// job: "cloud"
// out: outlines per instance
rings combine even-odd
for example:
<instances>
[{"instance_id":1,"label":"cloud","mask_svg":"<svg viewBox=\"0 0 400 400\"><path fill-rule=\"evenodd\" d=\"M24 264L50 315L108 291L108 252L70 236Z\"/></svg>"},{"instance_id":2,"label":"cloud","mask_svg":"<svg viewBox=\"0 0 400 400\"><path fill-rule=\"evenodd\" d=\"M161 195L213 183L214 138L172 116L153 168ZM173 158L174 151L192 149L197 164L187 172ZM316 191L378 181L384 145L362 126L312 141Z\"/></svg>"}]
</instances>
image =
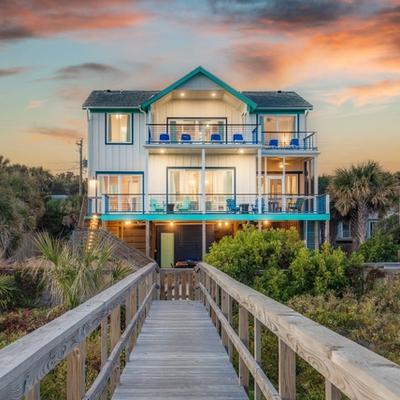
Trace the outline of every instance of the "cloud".
<instances>
[{"instance_id":1,"label":"cloud","mask_svg":"<svg viewBox=\"0 0 400 400\"><path fill-rule=\"evenodd\" d=\"M47 138L65 142L70 142L77 139L81 138L82 134L79 130L61 127L55 127L41 126L39 127L35 127L27 130L27 133L31 135L34 140L41 140Z\"/></svg>"},{"instance_id":2,"label":"cloud","mask_svg":"<svg viewBox=\"0 0 400 400\"><path fill-rule=\"evenodd\" d=\"M41 108L41 106L47 101L45 100L31 100L26 107L29 110L34 109Z\"/></svg>"},{"instance_id":3,"label":"cloud","mask_svg":"<svg viewBox=\"0 0 400 400\"><path fill-rule=\"evenodd\" d=\"M20 74L25 72L26 70L26 68L22 67L15 67L11 68L0 68L0 78L2 77L6 77Z\"/></svg>"},{"instance_id":4,"label":"cloud","mask_svg":"<svg viewBox=\"0 0 400 400\"><path fill-rule=\"evenodd\" d=\"M70 0L66 1L52 0L33 0L27 1L1 0L0 5L0 13L3 21L0 25L0 41L8 41L51 36L68 32L87 31L92 30L120 28L136 24L148 17L148 13L136 11L129 6L136 3L129 0Z\"/></svg>"},{"instance_id":5,"label":"cloud","mask_svg":"<svg viewBox=\"0 0 400 400\"><path fill-rule=\"evenodd\" d=\"M107 64L98 63L92 62L84 63L75 65L71 65L66 67L64 67L58 70L54 79L74 79L86 74L101 74L120 73L121 71L117 68Z\"/></svg>"},{"instance_id":6,"label":"cloud","mask_svg":"<svg viewBox=\"0 0 400 400\"><path fill-rule=\"evenodd\" d=\"M341 105L348 101L352 101L357 106L366 106L364 105L387 103L395 99L400 97L400 79L396 79L394 80L384 80L369 84L351 86L342 90L342 91L328 95L328 101L337 106Z\"/></svg>"}]
</instances>

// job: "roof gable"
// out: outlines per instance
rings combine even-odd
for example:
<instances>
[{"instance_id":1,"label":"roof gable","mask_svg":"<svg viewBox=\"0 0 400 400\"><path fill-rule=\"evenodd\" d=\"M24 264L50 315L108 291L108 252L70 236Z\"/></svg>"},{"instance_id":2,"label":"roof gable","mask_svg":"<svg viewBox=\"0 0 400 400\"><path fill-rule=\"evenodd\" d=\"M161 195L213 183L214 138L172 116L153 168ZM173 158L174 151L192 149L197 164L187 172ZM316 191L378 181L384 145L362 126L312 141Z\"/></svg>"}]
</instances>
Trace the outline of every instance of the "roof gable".
<instances>
[{"instance_id":1,"label":"roof gable","mask_svg":"<svg viewBox=\"0 0 400 400\"><path fill-rule=\"evenodd\" d=\"M217 85L221 87L232 95L240 100L245 103L248 107L251 112L257 107L257 104L246 96L236 90L224 82L208 71L200 66L195 69L186 75L153 96L148 100L142 103L141 107L145 110L152 104L166 95L172 91L184 85L194 78L202 75Z\"/></svg>"}]
</instances>

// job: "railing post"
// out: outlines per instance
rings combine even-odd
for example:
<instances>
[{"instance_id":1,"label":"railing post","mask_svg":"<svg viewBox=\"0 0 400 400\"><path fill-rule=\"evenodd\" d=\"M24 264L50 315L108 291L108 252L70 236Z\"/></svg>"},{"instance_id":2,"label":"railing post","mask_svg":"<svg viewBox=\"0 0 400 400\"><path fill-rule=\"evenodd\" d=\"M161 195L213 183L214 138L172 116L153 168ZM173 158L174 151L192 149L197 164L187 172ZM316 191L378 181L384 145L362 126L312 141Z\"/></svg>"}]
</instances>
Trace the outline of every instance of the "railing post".
<instances>
[{"instance_id":1,"label":"railing post","mask_svg":"<svg viewBox=\"0 0 400 400\"><path fill-rule=\"evenodd\" d=\"M100 342L101 352L101 366L103 366L107 360L108 356L108 316L107 316L101 321L100 334L100 338L101 344Z\"/></svg>"},{"instance_id":2,"label":"railing post","mask_svg":"<svg viewBox=\"0 0 400 400\"><path fill-rule=\"evenodd\" d=\"M120 311L120 304L114 308L115 309L111 312L110 325L111 352L115 346L118 342L121 336L121 329L120 320L121 316ZM120 370L120 364L118 359L118 361L111 376L110 384L111 388L111 392L112 394L119 380Z\"/></svg>"},{"instance_id":3,"label":"railing post","mask_svg":"<svg viewBox=\"0 0 400 400\"><path fill-rule=\"evenodd\" d=\"M33 386L25 396L25 400L40 400L40 381Z\"/></svg>"},{"instance_id":4,"label":"railing post","mask_svg":"<svg viewBox=\"0 0 400 400\"><path fill-rule=\"evenodd\" d=\"M327 380L325 380L325 400L340 400L342 399L342 395L339 389L330 382Z\"/></svg>"},{"instance_id":5,"label":"railing post","mask_svg":"<svg viewBox=\"0 0 400 400\"><path fill-rule=\"evenodd\" d=\"M296 354L286 343L279 339L279 393L283 400L295 400L296 396Z\"/></svg>"},{"instance_id":6,"label":"railing post","mask_svg":"<svg viewBox=\"0 0 400 400\"><path fill-rule=\"evenodd\" d=\"M226 319L228 319L228 304L227 293L221 287L221 300L222 306L221 308L222 312ZM228 348L228 336L225 329L221 327L221 333L223 346L224 346L227 351Z\"/></svg>"},{"instance_id":7,"label":"railing post","mask_svg":"<svg viewBox=\"0 0 400 400\"><path fill-rule=\"evenodd\" d=\"M227 298L228 316L228 321L231 326L232 324L233 309L232 304L232 298L227 292ZM233 360L233 345L231 341L231 340L228 339L228 352L231 363Z\"/></svg>"},{"instance_id":8,"label":"railing post","mask_svg":"<svg viewBox=\"0 0 400 400\"><path fill-rule=\"evenodd\" d=\"M245 346L248 348L249 343L248 318L248 313L247 309L242 306L239 306L239 337ZM249 383L249 371L246 365L239 355L239 375L240 383L245 389L248 393Z\"/></svg>"},{"instance_id":9,"label":"railing post","mask_svg":"<svg viewBox=\"0 0 400 400\"><path fill-rule=\"evenodd\" d=\"M67 357L67 400L81 400L85 393L85 369L86 347L86 341L84 340L76 346L69 354Z\"/></svg>"},{"instance_id":10,"label":"railing post","mask_svg":"<svg viewBox=\"0 0 400 400\"><path fill-rule=\"evenodd\" d=\"M262 325L260 321L255 317L254 318L254 357L256 362L261 366L261 343ZM258 385L254 381L254 400L260 400L261 398L261 391Z\"/></svg>"}]
</instances>

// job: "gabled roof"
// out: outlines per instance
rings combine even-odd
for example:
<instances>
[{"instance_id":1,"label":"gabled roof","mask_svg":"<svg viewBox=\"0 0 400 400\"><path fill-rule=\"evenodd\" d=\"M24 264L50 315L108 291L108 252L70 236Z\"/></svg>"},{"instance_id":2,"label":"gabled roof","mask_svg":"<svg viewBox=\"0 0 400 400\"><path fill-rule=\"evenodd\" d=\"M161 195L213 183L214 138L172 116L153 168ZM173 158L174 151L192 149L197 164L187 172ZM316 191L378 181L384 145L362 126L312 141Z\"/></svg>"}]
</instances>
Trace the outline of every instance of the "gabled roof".
<instances>
[{"instance_id":1,"label":"gabled roof","mask_svg":"<svg viewBox=\"0 0 400 400\"><path fill-rule=\"evenodd\" d=\"M83 108L134 108L139 107L142 103L146 101L159 92L159 91L128 90L96 90L91 92L89 96L83 104Z\"/></svg>"},{"instance_id":2,"label":"gabled roof","mask_svg":"<svg viewBox=\"0 0 400 400\"><path fill-rule=\"evenodd\" d=\"M257 104L253 101L227 84L205 69L200 66L195 69L186 75L164 89L146 101L142 104L142 108L145 110L153 103L172 91L178 88L191 79L198 75L203 75L243 102L249 107L250 111L254 111L257 106Z\"/></svg>"},{"instance_id":3,"label":"gabled roof","mask_svg":"<svg viewBox=\"0 0 400 400\"><path fill-rule=\"evenodd\" d=\"M314 107L302 97L293 91L243 91L242 94L249 98L257 104L257 108L261 108L278 109L282 108L297 109L311 109Z\"/></svg>"}]
</instances>

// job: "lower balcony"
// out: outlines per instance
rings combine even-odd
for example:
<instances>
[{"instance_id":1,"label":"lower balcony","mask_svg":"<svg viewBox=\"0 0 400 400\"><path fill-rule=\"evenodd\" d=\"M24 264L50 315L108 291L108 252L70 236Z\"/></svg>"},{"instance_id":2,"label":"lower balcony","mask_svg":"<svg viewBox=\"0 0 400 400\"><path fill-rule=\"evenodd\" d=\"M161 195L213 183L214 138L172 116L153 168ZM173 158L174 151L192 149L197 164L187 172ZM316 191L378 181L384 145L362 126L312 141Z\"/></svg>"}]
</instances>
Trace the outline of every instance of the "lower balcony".
<instances>
[{"instance_id":1,"label":"lower balcony","mask_svg":"<svg viewBox=\"0 0 400 400\"><path fill-rule=\"evenodd\" d=\"M120 216L131 216L131 219L145 220L158 219L162 217L169 219L227 219L245 219L254 220L263 219L267 216L279 216L283 219L293 220L298 219L313 219L316 215L325 220L329 218L329 197L325 195L275 195L239 194L150 194L146 195L142 194L111 194L89 199L89 214L96 214Z\"/></svg>"}]
</instances>

